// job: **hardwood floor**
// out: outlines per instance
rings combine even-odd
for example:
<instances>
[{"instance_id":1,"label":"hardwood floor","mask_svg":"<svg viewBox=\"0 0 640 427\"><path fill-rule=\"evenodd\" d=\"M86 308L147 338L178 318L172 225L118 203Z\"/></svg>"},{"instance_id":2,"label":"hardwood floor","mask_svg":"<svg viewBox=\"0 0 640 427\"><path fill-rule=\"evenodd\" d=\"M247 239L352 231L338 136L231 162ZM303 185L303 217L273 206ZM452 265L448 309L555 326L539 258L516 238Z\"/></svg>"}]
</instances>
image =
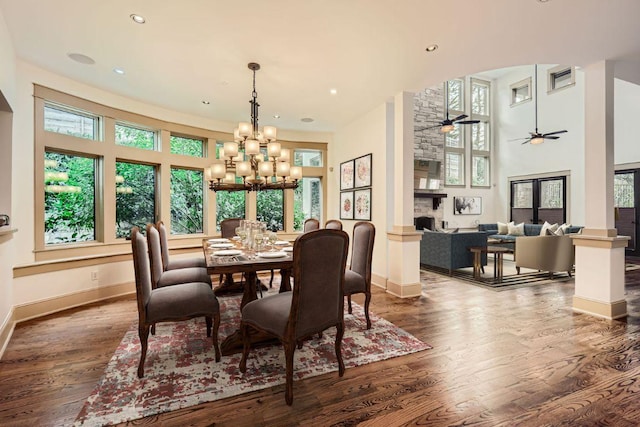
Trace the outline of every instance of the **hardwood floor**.
<instances>
[{"instance_id":1,"label":"hardwood floor","mask_svg":"<svg viewBox=\"0 0 640 427\"><path fill-rule=\"evenodd\" d=\"M343 379L334 373L294 382L294 406L288 407L284 401L284 385L132 422L131 425L179 426L319 425L326 426L377 425L473 426L638 426L640 419L640 270L627 272L627 299L630 316L624 321L608 321L572 312L573 281L500 292L475 287L434 273L424 274L425 290L421 298L401 300L375 289L371 310L433 346L431 350L347 370ZM134 297L126 297L67 311L18 325L0 364L0 426L70 426L95 385L127 328L137 317Z\"/></svg>"}]
</instances>

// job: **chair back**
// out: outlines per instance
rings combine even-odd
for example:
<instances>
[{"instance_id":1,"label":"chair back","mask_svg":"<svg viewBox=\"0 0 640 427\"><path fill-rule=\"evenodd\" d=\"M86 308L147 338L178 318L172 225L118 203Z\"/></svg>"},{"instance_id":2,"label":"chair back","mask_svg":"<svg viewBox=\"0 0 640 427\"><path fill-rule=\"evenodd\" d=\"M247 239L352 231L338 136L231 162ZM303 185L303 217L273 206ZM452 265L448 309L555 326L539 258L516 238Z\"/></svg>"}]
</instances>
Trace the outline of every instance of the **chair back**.
<instances>
[{"instance_id":1,"label":"chair back","mask_svg":"<svg viewBox=\"0 0 640 427\"><path fill-rule=\"evenodd\" d=\"M305 233L311 231L320 229L320 225L319 220L318 220L314 218L308 218L304 223L303 228L303 232Z\"/></svg>"},{"instance_id":2,"label":"chair back","mask_svg":"<svg viewBox=\"0 0 640 427\"><path fill-rule=\"evenodd\" d=\"M349 241L349 237L344 231L323 229L300 235L294 243L293 257L294 261L293 272L294 282L291 311L287 328L294 328L286 331L287 335L293 334L298 339L335 325L344 321L344 300L343 295L344 277Z\"/></svg>"},{"instance_id":3,"label":"chair back","mask_svg":"<svg viewBox=\"0 0 640 427\"><path fill-rule=\"evenodd\" d=\"M145 238L136 226L132 228L131 235L131 240L135 277L137 301L139 316L142 325L146 315L146 307L149 301L152 290L151 275L149 265L149 258L147 252L147 243Z\"/></svg>"},{"instance_id":4,"label":"chair back","mask_svg":"<svg viewBox=\"0 0 640 427\"><path fill-rule=\"evenodd\" d=\"M152 287L155 289L163 273L163 267L162 252L160 238L160 234L154 224L147 224L146 229L147 242L148 246L148 252L151 271Z\"/></svg>"},{"instance_id":5,"label":"chair back","mask_svg":"<svg viewBox=\"0 0 640 427\"><path fill-rule=\"evenodd\" d=\"M372 258L375 235L375 228L373 224L369 222L357 222L354 226L353 231L352 248L350 269L365 278L366 283L370 283L371 279L371 270Z\"/></svg>"},{"instance_id":6,"label":"chair back","mask_svg":"<svg viewBox=\"0 0 640 427\"><path fill-rule=\"evenodd\" d=\"M168 270L169 260L169 253L167 232L166 228L162 221L156 223L156 227L159 233L161 246L161 251L163 270L164 271Z\"/></svg>"},{"instance_id":7,"label":"chair back","mask_svg":"<svg viewBox=\"0 0 640 427\"><path fill-rule=\"evenodd\" d=\"M333 219L332 220L328 220L325 225L325 229L343 230L343 226L341 221Z\"/></svg>"},{"instance_id":8,"label":"chair back","mask_svg":"<svg viewBox=\"0 0 640 427\"><path fill-rule=\"evenodd\" d=\"M241 218L229 218L224 220L220 222L221 232L221 237L226 238L230 238L235 236L235 230L240 224Z\"/></svg>"}]
</instances>

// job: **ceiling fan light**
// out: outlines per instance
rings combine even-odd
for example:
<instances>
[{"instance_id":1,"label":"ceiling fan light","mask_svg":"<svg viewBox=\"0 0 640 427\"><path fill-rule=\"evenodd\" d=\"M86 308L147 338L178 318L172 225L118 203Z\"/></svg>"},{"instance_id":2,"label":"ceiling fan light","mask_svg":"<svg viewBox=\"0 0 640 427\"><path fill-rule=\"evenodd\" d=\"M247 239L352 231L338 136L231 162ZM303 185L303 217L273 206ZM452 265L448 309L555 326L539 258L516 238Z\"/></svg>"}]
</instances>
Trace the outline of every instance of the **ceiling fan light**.
<instances>
[{"instance_id":1,"label":"ceiling fan light","mask_svg":"<svg viewBox=\"0 0 640 427\"><path fill-rule=\"evenodd\" d=\"M535 138L531 138L530 143L533 144L539 144L544 142L544 138L542 137L533 137Z\"/></svg>"},{"instance_id":2,"label":"ceiling fan light","mask_svg":"<svg viewBox=\"0 0 640 427\"><path fill-rule=\"evenodd\" d=\"M449 124L441 127L440 131L443 133L448 133L454 130L454 126L453 124Z\"/></svg>"}]
</instances>

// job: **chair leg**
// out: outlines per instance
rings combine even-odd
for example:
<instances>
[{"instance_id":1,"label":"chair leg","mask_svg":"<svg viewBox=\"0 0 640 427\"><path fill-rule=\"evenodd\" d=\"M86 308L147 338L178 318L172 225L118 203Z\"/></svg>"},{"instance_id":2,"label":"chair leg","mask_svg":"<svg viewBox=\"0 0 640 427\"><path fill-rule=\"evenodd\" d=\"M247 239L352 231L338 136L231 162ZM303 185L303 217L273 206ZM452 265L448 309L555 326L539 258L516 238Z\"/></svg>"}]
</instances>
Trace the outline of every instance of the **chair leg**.
<instances>
[{"instance_id":1,"label":"chair leg","mask_svg":"<svg viewBox=\"0 0 640 427\"><path fill-rule=\"evenodd\" d=\"M273 286L274 272L273 268L270 273L271 273L269 285L270 290Z\"/></svg>"},{"instance_id":2,"label":"chair leg","mask_svg":"<svg viewBox=\"0 0 640 427\"><path fill-rule=\"evenodd\" d=\"M241 359L239 365L239 369L242 373L246 373L246 362L250 349L249 328L251 327L241 322L240 332L241 331L243 342L243 351Z\"/></svg>"},{"instance_id":3,"label":"chair leg","mask_svg":"<svg viewBox=\"0 0 640 427\"><path fill-rule=\"evenodd\" d=\"M212 318L209 316L205 316L207 331L207 337L211 337L212 322Z\"/></svg>"},{"instance_id":4,"label":"chair leg","mask_svg":"<svg viewBox=\"0 0 640 427\"><path fill-rule=\"evenodd\" d=\"M220 313L216 313L213 318L214 322L213 323L213 335L212 333L213 340L213 344L215 352L215 359L218 363L221 359L221 353L218 340L218 332L220 324Z\"/></svg>"},{"instance_id":5,"label":"chair leg","mask_svg":"<svg viewBox=\"0 0 640 427\"><path fill-rule=\"evenodd\" d=\"M351 295L350 293L347 297L348 301L348 313L351 314L352 314L352 306Z\"/></svg>"},{"instance_id":6,"label":"chair leg","mask_svg":"<svg viewBox=\"0 0 640 427\"><path fill-rule=\"evenodd\" d=\"M285 400L287 405L291 406L293 401L293 368L294 354L296 346L295 342L284 342L283 345L285 353L286 373L286 379Z\"/></svg>"},{"instance_id":7,"label":"chair leg","mask_svg":"<svg viewBox=\"0 0 640 427\"><path fill-rule=\"evenodd\" d=\"M141 344L141 354L137 374L139 379L144 376L144 364L148 347L148 338L150 329L149 325L139 325L138 332L139 330L139 336Z\"/></svg>"},{"instance_id":8,"label":"chair leg","mask_svg":"<svg viewBox=\"0 0 640 427\"><path fill-rule=\"evenodd\" d=\"M344 320L336 325L336 337L335 346L336 356L338 361L339 367L339 376L342 377L345 371L345 367L341 351L341 344L344 332Z\"/></svg>"},{"instance_id":9,"label":"chair leg","mask_svg":"<svg viewBox=\"0 0 640 427\"><path fill-rule=\"evenodd\" d=\"M154 335L155 337L156 331L156 326L154 323L151 327L150 332L151 330L151 335Z\"/></svg>"},{"instance_id":10,"label":"chair leg","mask_svg":"<svg viewBox=\"0 0 640 427\"><path fill-rule=\"evenodd\" d=\"M371 329L371 322L369 312L369 307L371 299L371 293L369 292L365 292L365 303L364 307L366 320L367 325L366 329Z\"/></svg>"}]
</instances>

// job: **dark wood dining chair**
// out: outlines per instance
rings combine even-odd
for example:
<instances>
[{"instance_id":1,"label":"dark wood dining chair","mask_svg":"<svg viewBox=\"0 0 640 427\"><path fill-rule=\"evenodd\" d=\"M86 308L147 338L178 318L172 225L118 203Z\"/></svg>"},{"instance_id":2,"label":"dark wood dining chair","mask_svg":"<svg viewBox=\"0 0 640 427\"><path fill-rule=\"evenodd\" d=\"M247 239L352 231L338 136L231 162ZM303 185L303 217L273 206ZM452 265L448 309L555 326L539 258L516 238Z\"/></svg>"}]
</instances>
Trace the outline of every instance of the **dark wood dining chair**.
<instances>
[{"instance_id":1,"label":"dark wood dining chair","mask_svg":"<svg viewBox=\"0 0 640 427\"><path fill-rule=\"evenodd\" d=\"M164 271L177 269L197 267L206 268L206 261L203 255L198 257L175 259L170 259L169 253L167 229L162 220L156 223L156 227L159 233L160 237L161 249L163 268Z\"/></svg>"},{"instance_id":2,"label":"dark wood dining chair","mask_svg":"<svg viewBox=\"0 0 640 427\"><path fill-rule=\"evenodd\" d=\"M341 221L334 219L330 219L332 220L328 220L325 224L325 229L332 229L339 230L343 230L343 225Z\"/></svg>"},{"instance_id":3,"label":"dark wood dining chair","mask_svg":"<svg viewBox=\"0 0 640 427\"><path fill-rule=\"evenodd\" d=\"M357 222L354 226L352 236L352 246L350 268L346 270L344 290L348 300L348 312L352 314L352 308L351 295L361 293L365 293L365 303L364 308L367 326L367 330L371 328L371 323L369 313L369 307L371 299L371 269L373 249L375 237L375 228L373 224L369 222Z\"/></svg>"},{"instance_id":4,"label":"dark wood dining chair","mask_svg":"<svg viewBox=\"0 0 640 427\"><path fill-rule=\"evenodd\" d=\"M221 355L218 343L218 331L220 323L220 312L219 303L209 283L199 282L192 282L158 288L153 289L152 284L148 253L147 241L136 226L131 231L131 239L135 276L137 304L139 319L138 331L141 344L141 353L137 373L139 378L144 377L144 365L147 353L150 328L161 322L172 322L186 320L199 317L205 317L207 337L212 337L216 362L220 361Z\"/></svg>"},{"instance_id":5,"label":"dark wood dining chair","mask_svg":"<svg viewBox=\"0 0 640 427\"><path fill-rule=\"evenodd\" d=\"M310 231L317 230L320 228L320 223L318 219L313 218L309 218L304 221L303 226L303 232L305 233Z\"/></svg>"},{"instance_id":6,"label":"dark wood dining chair","mask_svg":"<svg viewBox=\"0 0 640 427\"><path fill-rule=\"evenodd\" d=\"M285 352L286 378L285 401L290 406L293 401L293 370L294 354L297 343L307 337L336 326L335 350L339 368L339 376L343 376L345 369L342 357L341 346L344 329L344 295L343 291L344 275L349 242L349 236L344 231L323 229L302 234L295 240L293 252L293 272L294 284L292 292L285 292L255 300L245 305L242 310L241 331L243 339L243 352L239 367L242 373L246 372L246 364L250 349L250 340L251 330L257 330L277 338L282 344Z\"/></svg>"}]
</instances>

